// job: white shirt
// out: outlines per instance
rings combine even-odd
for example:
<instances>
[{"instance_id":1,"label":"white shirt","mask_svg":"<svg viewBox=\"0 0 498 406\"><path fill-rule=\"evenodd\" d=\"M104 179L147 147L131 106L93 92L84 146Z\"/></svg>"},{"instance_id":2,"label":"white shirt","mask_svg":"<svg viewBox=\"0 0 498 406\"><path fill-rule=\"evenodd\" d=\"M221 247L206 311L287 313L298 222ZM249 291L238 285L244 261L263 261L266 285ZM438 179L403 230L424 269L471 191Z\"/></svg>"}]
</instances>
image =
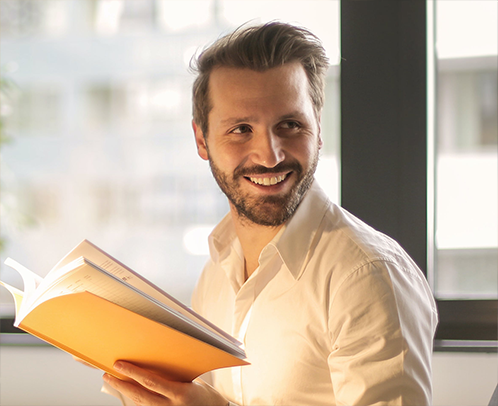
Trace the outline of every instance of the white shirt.
<instances>
[{"instance_id":1,"label":"white shirt","mask_svg":"<svg viewBox=\"0 0 498 406\"><path fill-rule=\"evenodd\" d=\"M200 278L193 297L193 309L243 342L250 366L223 369L212 372L213 386L231 401L243 405L431 405L431 364L432 342L437 322L437 313L433 296L424 276L414 263L395 241L371 228L340 207L330 202L315 181L293 216L261 253L258 268L244 284L243 252L229 216L223 219L210 236L210 259Z\"/></svg>"}]
</instances>

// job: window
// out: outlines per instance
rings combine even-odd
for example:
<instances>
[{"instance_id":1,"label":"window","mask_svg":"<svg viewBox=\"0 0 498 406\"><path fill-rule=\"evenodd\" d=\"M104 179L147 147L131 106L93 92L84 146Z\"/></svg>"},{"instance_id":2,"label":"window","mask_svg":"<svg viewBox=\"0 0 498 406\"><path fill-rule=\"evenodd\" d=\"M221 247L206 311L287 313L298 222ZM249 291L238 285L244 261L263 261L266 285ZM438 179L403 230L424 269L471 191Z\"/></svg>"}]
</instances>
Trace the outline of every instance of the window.
<instances>
[{"instance_id":1,"label":"window","mask_svg":"<svg viewBox=\"0 0 498 406\"><path fill-rule=\"evenodd\" d=\"M496 351L498 303L496 299L496 31L496 2L444 1L435 2L341 2L341 193L343 206L373 226L396 239L426 272L436 294L440 315L436 344L436 349ZM438 2L444 8L453 5L479 9L479 3L486 3L489 9L485 17L478 17L474 31L486 33L485 40L468 46L475 53L451 56L439 53L438 98L435 94L436 61L431 51L434 46L434 28L432 19ZM457 25L458 35L464 35L469 24L450 13L447 17ZM492 53L482 57L482 46L494 40L486 49ZM438 125L437 140L431 124L435 121ZM454 192L466 199L455 202ZM464 18L473 18L472 12L463 12ZM457 207L458 219L449 216ZM436 27L441 41L443 27ZM469 40L460 38L455 43L464 44ZM457 220L459 228L458 233L454 229ZM468 185L462 194L462 185ZM486 22L492 27L485 29Z\"/></svg>"},{"instance_id":2,"label":"window","mask_svg":"<svg viewBox=\"0 0 498 406\"><path fill-rule=\"evenodd\" d=\"M307 26L322 39L333 65L327 80L327 100L323 120L324 147L317 175L321 184L334 200L338 200L339 64L339 3L334 0L297 1L243 0L2 0L0 13L2 32L0 45L2 77L7 81L2 87L2 132L9 140L1 145L1 234L3 245L0 255L2 279L21 288L23 283L2 263L8 255L38 274L45 275L64 254L84 238L89 239L184 302L189 303L192 289L207 257L207 234L228 210L228 205L211 176L208 165L197 156L191 126L191 83L194 77L188 71L189 59L205 45L247 21L254 23L279 19ZM13 315L12 300L4 289L0 289L0 313Z\"/></svg>"},{"instance_id":3,"label":"window","mask_svg":"<svg viewBox=\"0 0 498 406\"><path fill-rule=\"evenodd\" d=\"M436 193L435 228L436 260L434 285L436 297L443 299L498 299L498 263L497 178L498 170L497 159L498 137L497 112L498 46L496 37L498 8L496 2L482 1L467 2L457 1L436 1L436 11L437 103L436 128Z\"/></svg>"},{"instance_id":4,"label":"window","mask_svg":"<svg viewBox=\"0 0 498 406\"><path fill-rule=\"evenodd\" d=\"M497 61L498 44L496 39L498 10L496 2L480 1L467 2L455 1L435 1L432 10L435 14L435 27L436 83L434 87L436 100L435 131L434 143L435 149L435 207L434 263L431 277L438 302L441 320L437 335L436 348L453 350L460 347L481 351L497 350L498 290L498 280L497 163L498 130L497 121Z\"/></svg>"}]
</instances>

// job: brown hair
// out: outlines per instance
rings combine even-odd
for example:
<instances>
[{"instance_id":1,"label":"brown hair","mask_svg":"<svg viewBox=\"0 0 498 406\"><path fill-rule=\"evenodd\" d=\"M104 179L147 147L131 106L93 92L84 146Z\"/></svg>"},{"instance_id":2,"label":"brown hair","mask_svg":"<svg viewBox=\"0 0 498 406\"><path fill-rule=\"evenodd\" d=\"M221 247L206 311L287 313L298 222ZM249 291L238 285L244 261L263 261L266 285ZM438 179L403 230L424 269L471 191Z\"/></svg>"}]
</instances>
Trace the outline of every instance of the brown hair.
<instances>
[{"instance_id":1,"label":"brown hair","mask_svg":"<svg viewBox=\"0 0 498 406\"><path fill-rule=\"evenodd\" d=\"M261 72L291 62L297 61L301 63L308 77L310 93L316 116L318 117L322 109L324 101L324 92L326 71L329 65L324 49L319 39L309 31L303 28L280 22L272 22L262 25L236 29L233 33L221 38L202 52L191 67L198 75L193 85L193 120L202 130L207 137L208 123L208 115L212 107L209 98L209 77L214 68L220 66L238 68L247 68Z\"/></svg>"}]
</instances>

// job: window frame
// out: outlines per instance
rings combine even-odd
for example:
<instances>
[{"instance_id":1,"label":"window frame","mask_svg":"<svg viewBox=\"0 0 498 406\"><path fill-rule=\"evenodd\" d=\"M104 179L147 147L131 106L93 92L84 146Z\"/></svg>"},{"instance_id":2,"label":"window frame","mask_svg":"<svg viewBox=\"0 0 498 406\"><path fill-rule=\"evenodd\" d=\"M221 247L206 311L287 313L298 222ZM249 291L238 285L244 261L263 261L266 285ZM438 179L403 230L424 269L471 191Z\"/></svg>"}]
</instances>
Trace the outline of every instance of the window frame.
<instances>
[{"instance_id":1,"label":"window frame","mask_svg":"<svg viewBox=\"0 0 498 406\"><path fill-rule=\"evenodd\" d=\"M341 0L341 202L342 206L375 228L397 240L411 256L430 280L433 272L434 198L432 177L434 147L430 132L431 103L428 99L428 85L435 70L435 58L428 57L428 26L434 22L428 20L428 1L390 1L362 2ZM437 300L440 322L435 336L435 351L475 351L498 352L498 300Z\"/></svg>"}]
</instances>

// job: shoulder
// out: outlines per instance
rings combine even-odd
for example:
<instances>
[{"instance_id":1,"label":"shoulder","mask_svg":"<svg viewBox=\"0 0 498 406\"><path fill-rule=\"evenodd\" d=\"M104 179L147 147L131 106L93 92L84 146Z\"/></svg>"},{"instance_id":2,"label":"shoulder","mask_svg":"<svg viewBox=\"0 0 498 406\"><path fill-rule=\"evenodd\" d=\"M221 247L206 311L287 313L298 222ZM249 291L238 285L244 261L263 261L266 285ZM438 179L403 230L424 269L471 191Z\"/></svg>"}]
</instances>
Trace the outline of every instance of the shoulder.
<instances>
[{"instance_id":1,"label":"shoulder","mask_svg":"<svg viewBox=\"0 0 498 406\"><path fill-rule=\"evenodd\" d=\"M325 214L318 230L317 249L330 252L332 257L343 265L346 269L353 270L367 264L381 262L396 263L405 268L411 269L418 267L401 246L395 240L365 223L338 205L331 204Z\"/></svg>"},{"instance_id":2,"label":"shoulder","mask_svg":"<svg viewBox=\"0 0 498 406\"><path fill-rule=\"evenodd\" d=\"M402 286L408 289L412 288L421 289L428 295L430 292L425 277L417 265L399 244L388 236L374 229L338 205L331 204L326 212L318 229L314 247L307 267L312 273L319 272L322 278L326 277L331 294L342 286L348 285L359 279L375 279L372 283L382 279L392 290L397 290Z\"/></svg>"}]
</instances>

